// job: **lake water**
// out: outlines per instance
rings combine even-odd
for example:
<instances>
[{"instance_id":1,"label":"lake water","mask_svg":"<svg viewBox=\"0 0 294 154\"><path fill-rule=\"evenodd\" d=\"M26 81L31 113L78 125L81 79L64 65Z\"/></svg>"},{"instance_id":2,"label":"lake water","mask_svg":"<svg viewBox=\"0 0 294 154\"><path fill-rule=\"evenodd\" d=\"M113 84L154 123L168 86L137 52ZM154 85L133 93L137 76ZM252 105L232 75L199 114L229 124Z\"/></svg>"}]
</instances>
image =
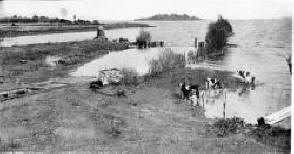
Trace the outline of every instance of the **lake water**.
<instances>
[{"instance_id":1,"label":"lake water","mask_svg":"<svg viewBox=\"0 0 294 154\"><path fill-rule=\"evenodd\" d=\"M206 63L212 65L213 69L224 70L228 70L234 72L239 69L242 69L250 71L260 85L253 90L248 89L241 92L228 92L226 103L226 117L237 116L245 118L245 122L256 123L256 117L264 116L279 110L287 106L291 105L291 78L285 58L291 53L291 39L292 29L291 20L270 20L230 21L236 35L230 38L230 42L238 45L238 48L230 48L226 53L225 57L217 61ZM193 49L195 37L203 41L209 21L179 21L177 22L167 21L161 22L146 22L157 27L143 28L150 31L153 40L161 40L165 42L165 46L170 47L178 52L183 53ZM143 50L131 49L119 52L113 52L78 68L72 75L75 76L91 76L95 77L97 72L101 69L116 67L134 67L138 72L142 74L148 70L148 61L158 55L162 49L151 49ZM30 42L35 43L39 41L48 39L52 42L69 41L77 39L89 39L94 37L97 32L74 32L76 33L51 34L13 38L9 38L10 40L4 40L4 44L20 44L21 40L26 43ZM121 37L128 37L132 42L140 30L140 28L127 28L129 29L108 30L105 35L111 39ZM222 117L223 107L222 100L212 99L205 106L206 111L205 114L208 117ZM290 119L285 122L279 124L284 127L290 127ZM195 65L191 68L199 66ZM39 37L38 39L33 37Z\"/></svg>"}]
</instances>

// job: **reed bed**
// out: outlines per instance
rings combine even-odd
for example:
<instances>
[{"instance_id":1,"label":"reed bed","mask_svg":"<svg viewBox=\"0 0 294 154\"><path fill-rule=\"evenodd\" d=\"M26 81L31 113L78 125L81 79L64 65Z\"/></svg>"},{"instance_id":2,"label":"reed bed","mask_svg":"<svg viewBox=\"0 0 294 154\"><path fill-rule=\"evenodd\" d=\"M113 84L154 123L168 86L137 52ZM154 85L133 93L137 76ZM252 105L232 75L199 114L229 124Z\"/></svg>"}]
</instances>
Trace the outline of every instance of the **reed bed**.
<instances>
[{"instance_id":1,"label":"reed bed","mask_svg":"<svg viewBox=\"0 0 294 154\"><path fill-rule=\"evenodd\" d=\"M160 73L167 72L172 70L176 68L177 67L184 67L185 65L185 58L184 54L180 54L174 53L171 49L167 48L165 48L162 53L161 53L157 59L152 59L149 64L150 66L149 71L149 75L154 76L154 75L158 75Z\"/></svg>"}]
</instances>

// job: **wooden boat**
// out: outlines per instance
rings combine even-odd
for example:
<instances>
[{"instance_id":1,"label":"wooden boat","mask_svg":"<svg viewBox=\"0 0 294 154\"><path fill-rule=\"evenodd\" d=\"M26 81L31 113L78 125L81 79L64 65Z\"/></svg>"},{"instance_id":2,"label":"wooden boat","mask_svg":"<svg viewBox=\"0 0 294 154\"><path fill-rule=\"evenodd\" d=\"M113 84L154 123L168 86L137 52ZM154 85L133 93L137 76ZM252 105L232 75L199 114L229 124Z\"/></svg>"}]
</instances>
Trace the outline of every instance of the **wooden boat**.
<instances>
[{"instance_id":1,"label":"wooden boat","mask_svg":"<svg viewBox=\"0 0 294 154\"><path fill-rule=\"evenodd\" d=\"M274 124L279 122L285 119L286 118L291 116L291 106L287 106L289 107L286 107L279 111L271 114L265 117L264 118L266 123L270 124Z\"/></svg>"},{"instance_id":2,"label":"wooden boat","mask_svg":"<svg viewBox=\"0 0 294 154\"><path fill-rule=\"evenodd\" d=\"M18 89L13 89L5 91L0 92L0 100L1 100L4 101L2 100L13 99L19 97L21 95L23 95L31 91L30 90L29 88L20 88Z\"/></svg>"}]
</instances>

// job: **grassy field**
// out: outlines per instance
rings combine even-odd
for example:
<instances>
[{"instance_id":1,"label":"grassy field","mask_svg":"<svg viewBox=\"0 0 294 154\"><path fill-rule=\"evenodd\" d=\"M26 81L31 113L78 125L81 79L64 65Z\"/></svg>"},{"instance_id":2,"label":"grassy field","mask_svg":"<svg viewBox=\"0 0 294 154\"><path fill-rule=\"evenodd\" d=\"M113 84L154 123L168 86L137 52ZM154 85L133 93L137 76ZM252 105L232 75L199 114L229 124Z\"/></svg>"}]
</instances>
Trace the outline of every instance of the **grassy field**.
<instances>
[{"instance_id":1,"label":"grassy field","mask_svg":"<svg viewBox=\"0 0 294 154\"><path fill-rule=\"evenodd\" d=\"M20 74L15 73L7 78L22 78L26 83L44 81L51 77L59 77L58 82L67 83L63 87L45 90L32 95L27 95L22 98L9 100L0 103L0 151L46 151L50 152L65 151L75 151L79 152L86 151L146 153L218 153L239 152L252 153L275 152L290 152L289 142L290 136L261 135L264 131L253 129L246 129L236 133L231 133L221 137L211 128L218 119L209 119L204 116L204 111L202 107L192 107L180 99L180 92L176 85L184 80L189 83L200 84L200 89L204 89L204 81L207 76L221 78L226 88L233 90L240 86L238 79L233 77L231 72L216 71L203 69L193 70L181 66L172 68L168 67L167 72L160 69L155 74L148 76L140 83L114 86L115 89L124 89L126 96L107 96L89 89L89 83L72 81L67 75L69 71L86 62L105 54L110 50L117 50L126 48L125 44L100 43L95 41L46 44L42 44L8 48L1 48L1 62L2 70L8 74L21 66L36 67L36 72L34 69L22 70ZM53 71L48 67L43 66L44 58L49 55L59 56L74 62L67 65L59 65ZM154 62L151 65L162 68L167 65L177 64L174 54L167 54L161 58L170 57L175 60L164 60L164 63ZM260 134L262 138L250 135L256 130L255 134ZM22 60L28 60L24 65ZM136 73L126 72L131 75ZM69 57L80 57L78 58L67 58Z\"/></svg>"}]
</instances>

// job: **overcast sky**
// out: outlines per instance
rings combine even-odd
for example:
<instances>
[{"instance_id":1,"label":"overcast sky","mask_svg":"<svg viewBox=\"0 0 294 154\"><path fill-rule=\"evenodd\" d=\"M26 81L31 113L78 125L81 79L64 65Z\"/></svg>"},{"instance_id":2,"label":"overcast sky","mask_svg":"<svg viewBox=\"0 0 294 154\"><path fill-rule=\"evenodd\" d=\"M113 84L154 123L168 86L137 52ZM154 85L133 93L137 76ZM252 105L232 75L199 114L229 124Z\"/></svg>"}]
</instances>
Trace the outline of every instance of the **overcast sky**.
<instances>
[{"instance_id":1,"label":"overcast sky","mask_svg":"<svg viewBox=\"0 0 294 154\"><path fill-rule=\"evenodd\" d=\"M185 13L189 15L194 15L204 19L216 19L218 14L222 14L225 18L232 19L266 19L279 18L291 15L293 3L291 0L48 0L44 1L36 0L8 0L4 1L0 1L0 16L13 15L15 14L25 16L32 16L33 14L50 16L67 18L68 19L72 19L73 14L77 14L77 18L84 19L113 20L130 20L138 18L145 17L160 13L177 13L181 14Z\"/></svg>"}]
</instances>

